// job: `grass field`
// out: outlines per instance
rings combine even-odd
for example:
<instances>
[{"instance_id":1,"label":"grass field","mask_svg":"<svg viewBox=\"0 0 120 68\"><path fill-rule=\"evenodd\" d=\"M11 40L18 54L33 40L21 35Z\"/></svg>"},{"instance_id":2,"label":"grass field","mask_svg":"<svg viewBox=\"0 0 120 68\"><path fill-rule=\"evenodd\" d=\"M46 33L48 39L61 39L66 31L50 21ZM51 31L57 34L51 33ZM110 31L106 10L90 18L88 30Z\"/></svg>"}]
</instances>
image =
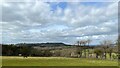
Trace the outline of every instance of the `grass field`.
<instances>
[{"instance_id":1,"label":"grass field","mask_svg":"<svg viewBox=\"0 0 120 68\"><path fill-rule=\"evenodd\" d=\"M118 66L118 62L117 61L103 60L92 59L78 58L70 58L56 57L30 57L26 58L20 57L15 57L6 56L2 57L2 65L5 66Z\"/></svg>"}]
</instances>

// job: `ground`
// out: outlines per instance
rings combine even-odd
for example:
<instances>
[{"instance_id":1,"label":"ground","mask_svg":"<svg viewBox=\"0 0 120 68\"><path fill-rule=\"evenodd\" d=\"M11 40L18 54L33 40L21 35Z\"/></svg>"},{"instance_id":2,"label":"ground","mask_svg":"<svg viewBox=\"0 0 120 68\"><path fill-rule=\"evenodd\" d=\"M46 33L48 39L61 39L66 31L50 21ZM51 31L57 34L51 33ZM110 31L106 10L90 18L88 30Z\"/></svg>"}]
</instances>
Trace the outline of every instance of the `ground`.
<instances>
[{"instance_id":1,"label":"ground","mask_svg":"<svg viewBox=\"0 0 120 68\"><path fill-rule=\"evenodd\" d=\"M72 58L58 57L30 57L26 58L20 57L10 56L12 57L8 56L4 56L3 58L2 56L2 65L5 66L118 66L118 62L117 61L105 60L92 59L78 58Z\"/></svg>"}]
</instances>

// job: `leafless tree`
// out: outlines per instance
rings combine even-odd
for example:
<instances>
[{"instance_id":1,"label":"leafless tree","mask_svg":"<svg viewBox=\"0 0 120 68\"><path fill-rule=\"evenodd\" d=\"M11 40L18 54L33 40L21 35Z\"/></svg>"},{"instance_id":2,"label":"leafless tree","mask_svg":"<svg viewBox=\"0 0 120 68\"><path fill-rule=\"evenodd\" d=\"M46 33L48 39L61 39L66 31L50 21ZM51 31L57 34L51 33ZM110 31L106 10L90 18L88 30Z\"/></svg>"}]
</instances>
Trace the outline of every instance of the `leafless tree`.
<instances>
[{"instance_id":1,"label":"leafless tree","mask_svg":"<svg viewBox=\"0 0 120 68\"><path fill-rule=\"evenodd\" d=\"M77 41L77 46L81 45L80 44L80 41Z\"/></svg>"},{"instance_id":2,"label":"leafless tree","mask_svg":"<svg viewBox=\"0 0 120 68\"><path fill-rule=\"evenodd\" d=\"M112 44L111 40L105 40L101 42L101 45L103 49L104 55L103 53L105 60L106 58L108 48L110 48L111 44ZM113 50L109 49L110 52L109 53L109 54L111 58L112 51Z\"/></svg>"},{"instance_id":3,"label":"leafless tree","mask_svg":"<svg viewBox=\"0 0 120 68\"><path fill-rule=\"evenodd\" d=\"M88 58L89 56L89 44L90 44L92 40L88 39L87 41L88 45Z\"/></svg>"},{"instance_id":4,"label":"leafless tree","mask_svg":"<svg viewBox=\"0 0 120 68\"><path fill-rule=\"evenodd\" d=\"M86 59L86 47L87 41L86 40L82 40L82 43L84 47L84 56Z\"/></svg>"},{"instance_id":5,"label":"leafless tree","mask_svg":"<svg viewBox=\"0 0 120 68\"><path fill-rule=\"evenodd\" d=\"M82 57L82 47L81 46L82 42L81 41L77 41L77 49L76 47L77 51L76 49L77 54L81 55L78 57Z\"/></svg>"}]
</instances>

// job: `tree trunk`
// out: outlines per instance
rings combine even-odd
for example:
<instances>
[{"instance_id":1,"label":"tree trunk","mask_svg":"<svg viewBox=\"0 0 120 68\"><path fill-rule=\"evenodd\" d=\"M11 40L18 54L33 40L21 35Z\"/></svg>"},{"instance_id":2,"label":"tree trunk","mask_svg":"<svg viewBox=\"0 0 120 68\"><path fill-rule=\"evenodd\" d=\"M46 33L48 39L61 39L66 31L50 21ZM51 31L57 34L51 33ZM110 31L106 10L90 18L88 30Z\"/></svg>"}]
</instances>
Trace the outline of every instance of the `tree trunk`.
<instances>
[{"instance_id":1,"label":"tree trunk","mask_svg":"<svg viewBox=\"0 0 120 68\"><path fill-rule=\"evenodd\" d=\"M106 51L104 57L105 55L105 60L106 58Z\"/></svg>"},{"instance_id":2,"label":"tree trunk","mask_svg":"<svg viewBox=\"0 0 120 68\"><path fill-rule=\"evenodd\" d=\"M88 50L88 59L89 57L89 48Z\"/></svg>"},{"instance_id":3,"label":"tree trunk","mask_svg":"<svg viewBox=\"0 0 120 68\"><path fill-rule=\"evenodd\" d=\"M86 48L85 50L85 59L86 57Z\"/></svg>"},{"instance_id":4,"label":"tree trunk","mask_svg":"<svg viewBox=\"0 0 120 68\"><path fill-rule=\"evenodd\" d=\"M86 49L84 44L84 56L86 59Z\"/></svg>"},{"instance_id":5,"label":"tree trunk","mask_svg":"<svg viewBox=\"0 0 120 68\"><path fill-rule=\"evenodd\" d=\"M98 54L96 52L96 58L98 58Z\"/></svg>"},{"instance_id":6,"label":"tree trunk","mask_svg":"<svg viewBox=\"0 0 120 68\"><path fill-rule=\"evenodd\" d=\"M111 60L112 53L110 51L109 55Z\"/></svg>"},{"instance_id":7,"label":"tree trunk","mask_svg":"<svg viewBox=\"0 0 120 68\"><path fill-rule=\"evenodd\" d=\"M88 43L88 59L89 57L89 41Z\"/></svg>"},{"instance_id":8,"label":"tree trunk","mask_svg":"<svg viewBox=\"0 0 120 68\"><path fill-rule=\"evenodd\" d=\"M80 57L82 57L82 49L80 50L81 52L80 53Z\"/></svg>"}]
</instances>

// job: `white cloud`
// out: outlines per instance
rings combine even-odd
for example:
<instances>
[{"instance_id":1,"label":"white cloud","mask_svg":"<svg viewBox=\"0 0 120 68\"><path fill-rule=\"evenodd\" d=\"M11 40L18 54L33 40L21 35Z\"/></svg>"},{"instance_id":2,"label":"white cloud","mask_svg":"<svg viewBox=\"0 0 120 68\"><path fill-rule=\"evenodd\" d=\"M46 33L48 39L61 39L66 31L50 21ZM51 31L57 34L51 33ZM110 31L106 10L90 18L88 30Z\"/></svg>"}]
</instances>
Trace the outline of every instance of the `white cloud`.
<instances>
[{"instance_id":1,"label":"white cloud","mask_svg":"<svg viewBox=\"0 0 120 68\"><path fill-rule=\"evenodd\" d=\"M51 4L42 2L38 1L40 2L36 2L16 3L4 3L2 6L3 10L2 14L2 23L1 23L3 27L2 26L3 31L2 32L3 38L2 42L5 43L9 43L28 42L48 42L46 41L61 42L70 43L74 44L74 42L81 39L85 39L89 38L94 39L99 39L103 40L104 37L108 39L110 35L112 39L113 40L117 39L117 30L118 26L117 17L117 4L115 3L108 3L105 5L101 7L97 5L95 6L86 6L85 4L77 3L70 3L68 2L66 7L63 10L61 7L57 6L58 2L56 5L57 7L55 10L52 6L51 8ZM54 11L50 10L53 9L54 9ZM102 6L102 3L101 4Z\"/></svg>"}]
</instances>

